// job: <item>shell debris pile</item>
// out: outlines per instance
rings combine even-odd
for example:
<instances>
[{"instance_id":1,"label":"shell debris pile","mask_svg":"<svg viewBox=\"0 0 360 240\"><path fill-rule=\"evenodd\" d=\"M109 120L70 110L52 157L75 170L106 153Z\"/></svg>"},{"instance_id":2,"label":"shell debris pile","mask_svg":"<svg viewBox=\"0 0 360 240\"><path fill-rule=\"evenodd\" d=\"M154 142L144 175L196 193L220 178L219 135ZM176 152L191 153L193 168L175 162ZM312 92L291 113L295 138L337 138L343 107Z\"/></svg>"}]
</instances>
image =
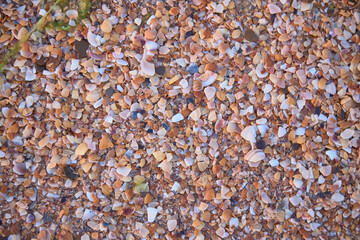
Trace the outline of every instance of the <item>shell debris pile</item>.
<instances>
[{"instance_id":1,"label":"shell debris pile","mask_svg":"<svg viewBox=\"0 0 360 240\"><path fill-rule=\"evenodd\" d=\"M350 0L211 1L207 0L127 1L94 1L89 16L80 23L73 20L80 14L70 7L56 8L46 21L70 18L71 30L46 28L34 31L27 42L22 44L18 55L7 64L0 78L4 79L0 95L0 237L10 239L306 239L354 239L360 235L360 133L360 9L358 1ZM19 1L5 0L0 3L0 56L26 34L48 7L43 1Z\"/></svg>"}]
</instances>

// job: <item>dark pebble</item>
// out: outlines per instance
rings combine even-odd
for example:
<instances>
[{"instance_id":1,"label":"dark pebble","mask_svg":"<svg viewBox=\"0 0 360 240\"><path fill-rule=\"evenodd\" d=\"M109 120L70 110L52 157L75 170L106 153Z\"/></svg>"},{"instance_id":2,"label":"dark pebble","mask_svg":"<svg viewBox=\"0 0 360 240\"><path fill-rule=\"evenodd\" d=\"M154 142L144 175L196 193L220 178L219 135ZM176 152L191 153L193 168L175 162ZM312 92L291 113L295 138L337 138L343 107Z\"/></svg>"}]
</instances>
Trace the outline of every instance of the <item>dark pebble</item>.
<instances>
[{"instance_id":1,"label":"dark pebble","mask_svg":"<svg viewBox=\"0 0 360 240\"><path fill-rule=\"evenodd\" d=\"M188 104L193 103L194 105L194 99L192 98L186 98L186 104Z\"/></svg>"},{"instance_id":2,"label":"dark pebble","mask_svg":"<svg viewBox=\"0 0 360 240\"><path fill-rule=\"evenodd\" d=\"M153 130L152 129L148 129L147 131L146 129L147 133L153 133Z\"/></svg>"},{"instance_id":3,"label":"dark pebble","mask_svg":"<svg viewBox=\"0 0 360 240\"><path fill-rule=\"evenodd\" d=\"M341 108L340 117L341 119L345 119L346 117L346 112L342 109Z\"/></svg>"},{"instance_id":4,"label":"dark pebble","mask_svg":"<svg viewBox=\"0 0 360 240\"><path fill-rule=\"evenodd\" d=\"M160 75L164 75L166 70L167 69L163 66L159 66L155 68L155 70L156 74Z\"/></svg>"},{"instance_id":5,"label":"dark pebble","mask_svg":"<svg viewBox=\"0 0 360 240\"><path fill-rule=\"evenodd\" d=\"M35 63L35 67L38 72L43 72L46 68L46 66L44 65L40 65L37 63Z\"/></svg>"},{"instance_id":6,"label":"dark pebble","mask_svg":"<svg viewBox=\"0 0 360 240\"><path fill-rule=\"evenodd\" d=\"M318 195L319 198L324 198L325 196L326 195L322 192L319 192Z\"/></svg>"},{"instance_id":7,"label":"dark pebble","mask_svg":"<svg viewBox=\"0 0 360 240\"><path fill-rule=\"evenodd\" d=\"M76 41L74 45L75 47L76 52L77 51L79 59L80 58L86 58L87 56L87 51L89 47L90 44L89 44L87 40L84 39L80 41Z\"/></svg>"},{"instance_id":8,"label":"dark pebble","mask_svg":"<svg viewBox=\"0 0 360 240\"><path fill-rule=\"evenodd\" d=\"M187 31L189 32L186 32L185 36L186 40L187 38L192 36L195 34L191 31Z\"/></svg>"},{"instance_id":9,"label":"dark pebble","mask_svg":"<svg viewBox=\"0 0 360 240\"><path fill-rule=\"evenodd\" d=\"M262 140L260 140L256 142L256 147L259 149L265 149L266 147L266 145L264 141Z\"/></svg>"},{"instance_id":10,"label":"dark pebble","mask_svg":"<svg viewBox=\"0 0 360 240\"><path fill-rule=\"evenodd\" d=\"M110 97L112 97L115 91L114 90L112 87L110 87L105 90L106 94Z\"/></svg>"},{"instance_id":11,"label":"dark pebble","mask_svg":"<svg viewBox=\"0 0 360 240\"><path fill-rule=\"evenodd\" d=\"M170 128L166 123L162 123L162 126L166 129L164 130L169 131L170 129Z\"/></svg>"},{"instance_id":12,"label":"dark pebble","mask_svg":"<svg viewBox=\"0 0 360 240\"><path fill-rule=\"evenodd\" d=\"M315 109L315 113L318 115L319 115L321 111L321 107L319 106L318 105Z\"/></svg>"},{"instance_id":13,"label":"dark pebble","mask_svg":"<svg viewBox=\"0 0 360 240\"><path fill-rule=\"evenodd\" d=\"M131 119L135 120L137 117L137 113L138 112L134 111L132 112L131 113Z\"/></svg>"},{"instance_id":14,"label":"dark pebble","mask_svg":"<svg viewBox=\"0 0 360 240\"><path fill-rule=\"evenodd\" d=\"M67 165L65 167L64 165L63 171L65 175L68 179L75 180L78 176L76 172L71 166Z\"/></svg>"},{"instance_id":15,"label":"dark pebble","mask_svg":"<svg viewBox=\"0 0 360 240\"><path fill-rule=\"evenodd\" d=\"M270 19L272 23L273 23L276 17L276 14L271 14Z\"/></svg>"},{"instance_id":16,"label":"dark pebble","mask_svg":"<svg viewBox=\"0 0 360 240\"><path fill-rule=\"evenodd\" d=\"M45 213L43 217L43 220L45 224L48 223L52 222L53 220L51 216Z\"/></svg>"},{"instance_id":17,"label":"dark pebble","mask_svg":"<svg viewBox=\"0 0 360 240\"><path fill-rule=\"evenodd\" d=\"M254 42L258 42L259 40L259 38L255 32L250 29L247 29L244 33L244 37L247 41Z\"/></svg>"},{"instance_id":18,"label":"dark pebble","mask_svg":"<svg viewBox=\"0 0 360 240\"><path fill-rule=\"evenodd\" d=\"M292 147L294 151L298 150L301 146L301 145L297 143L293 143L292 146Z\"/></svg>"}]
</instances>

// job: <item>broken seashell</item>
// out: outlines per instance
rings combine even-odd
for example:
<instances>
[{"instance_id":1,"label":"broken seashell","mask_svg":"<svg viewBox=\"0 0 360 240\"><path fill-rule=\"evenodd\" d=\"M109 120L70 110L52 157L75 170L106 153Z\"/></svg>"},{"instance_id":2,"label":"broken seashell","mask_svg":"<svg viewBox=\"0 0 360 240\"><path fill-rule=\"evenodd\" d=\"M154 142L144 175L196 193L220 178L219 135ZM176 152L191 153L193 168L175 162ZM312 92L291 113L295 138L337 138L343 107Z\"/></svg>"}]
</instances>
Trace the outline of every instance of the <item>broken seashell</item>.
<instances>
[{"instance_id":1,"label":"broken seashell","mask_svg":"<svg viewBox=\"0 0 360 240\"><path fill-rule=\"evenodd\" d=\"M203 85L202 81L198 80L194 80L193 85L193 90L196 91L201 91L203 89Z\"/></svg>"},{"instance_id":2,"label":"broken seashell","mask_svg":"<svg viewBox=\"0 0 360 240\"><path fill-rule=\"evenodd\" d=\"M67 10L65 14L70 18L68 19L76 19L78 16L78 12L76 10L72 9L71 10Z\"/></svg>"},{"instance_id":3,"label":"broken seashell","mask_svg":"<svg viewBox=\"0 0 360 240\"><path fill-rule=\"evenodd\" d=\"M177 225L177 220L169 220L167 223L168 230L171 232L171 231L175 230L175 229Z\"/></svg>"},{"instance_id":4,"label":"broken seashell","mask_svg":"<svg viewBox=\"0 0 360 240\"><path fill-rule=\"evenodd\" d=\"M217 74L211 71L207 70L204 74L199 77L202 81L203 88L204 87L208 86L215 82L216 78L217 78Z\"/></svg>"},{"instance_id":5,"label":"broken seashell","mask_svg":"<svg viewBox=\"0 0 360 240\"><path fill-rule=\"evenodd\" d=\"M265 154L262 150L258 149L254 150L252 150L248 152L245 156L245 160L251 162L259 162L265 159Z\"/></svg>"},{"instance_id":6,"label":"broken seashell","mask_svg":"<svg viewBox=\"0 0 360 240\"><path fill-rule=\"evenodd\" d=\"M101 97L99 92L97 91L92 91L88 93L86 97L86 100L90 102L94 102L96 101Z\"/></svg>"},{"instance_id":7,"label":"broken seashell","mask_svg":"<svg viewBox=\"0 0 360 240\"><path fill-rule=\"evenodd\" d=\"M82 143L76 148L75 153L75 155L81 156L85 155L85 154L88 150L89 149L86 143Z\"/></svg>"},{"instance_id":8,"label":"broken seashell","mask_svg":"<svg viewBox=\"0 0 360 240\"><path fill-rule=\"evenodd\" d=\"M105 19L101 25L101 30L105 33L111 33L112 29L112 25L110 21L106 19Z\"/></svg>"},{"instance_id":9,"label":"broken seashell","mask_svg":"<svg viewBox=\"0 0 360 240\"><path fill-rule=\"evenodd\" d=\"M241 135L245 140L250 142L252 144L256 142L256 131L257 129L255 125L251 126L249 126L243 129L241 133Z\"/></svg>"},{"instance_id":10,"label":"broken seashell","mask_svg":"<svg viewBox=\"0 0 360 240\"><path fill-rule=\"evenodd\" d=\"M266 78L264 77L268 76L268 72L265 70L263 65L262 64L258 64L256 68L256 73L259 78Z\"/></svg>"},{"instance_id":11,"label":"broken seashell","mask_svg":"<svg viewBox=\"0 0 360 240\"><path fill-rule=\"evenodd\" d=\"M107 148L112 148L114 146L112 142L108 136L107 134L104 134L100 141L99 148L100 152L101 151Z\"/></svg>"},{"instance_id":12,"label":"broken seashell","mask_svg":"<svg viewBox=\"0 0 360 240\"><path fill-rule=\"evenodd\" d=\"M270 12L270 14L276 14L281 12L281 10L277 5L273 4L268 4L268 8Z\"/></svg>"},{"instance_id":13,"label":"broken seashell","mask_svg":"<svg viewBox=\"0 0 360 240\"><path fill-rule=\"evenodd\" d=\"M98 37L89 30L87 34L87 39L90 44L95 47L98 47L99 45L97 41L96 42L96 37Z\"/></svg>"},{"instance_id":14,"label":"broken seashell","mask_svg":"<svg viewBox=\"0 0 360 240\"><path fill-rule=\"evenodd\" d=\"M206 96L209 101L213 99L215 96L216 92L216 88L214 87L206 87L204 91L204 92Z\"/></svg>"},{"instance_id":15,"label":"broken seashell","mask_svg":"<svg viewBox=\"0 0 360 240\"><path fill-rule=\"evenodd\" d=\"M154 64L147 61L143 58L140 63L140 67L142 72L146 75L148 76L152 76L155 75L155 66Z\"/></svg>"},{"instance_id":16,"label":"broken seashell","mask_svg":"<svg viewBox=\"0 0 360 240\"><path fill-rule=\"evenodd\" d=\"M19 175L23 175L27 173L27 171L25 163L15 162L13 169L14 172Z\"/></svg>"}]
</instances>

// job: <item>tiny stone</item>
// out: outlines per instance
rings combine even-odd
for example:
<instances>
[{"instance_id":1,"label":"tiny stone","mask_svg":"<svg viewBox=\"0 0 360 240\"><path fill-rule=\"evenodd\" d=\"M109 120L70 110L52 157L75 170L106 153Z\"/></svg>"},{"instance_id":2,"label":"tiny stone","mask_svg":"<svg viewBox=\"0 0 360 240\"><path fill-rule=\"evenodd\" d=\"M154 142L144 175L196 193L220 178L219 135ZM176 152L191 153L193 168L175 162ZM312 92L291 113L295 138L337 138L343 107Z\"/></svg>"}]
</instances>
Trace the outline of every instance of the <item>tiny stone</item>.
<instances>
[{"instance_id":1,"label":"tiny stone","mask_svg":"<svg viewBox=\"0 0 360 240\"><path fill-rule=\"evenodd\" d=\"M80 40L82 41L75 41L74 47L75 45L75 51L76 49L79 58L86 58L87 56L87 51L89 47L89 45L90 45L88 41L84 39Z\"/></svg>"},{"instance_id":2,"label":"tiny stone","mask_svg":"<svg viewBox=\"0 0 360 240\"><path fill-rule=\"evenodd\" d=\"M160 75L164 75L166 70L167 69L163 66L159 66L155 68L155 70L156 74Z\"/></svg>"},{"instance_id":3,"label":"tiny stone","mask_svg":"<svg viewBox=\"0 0 360 240\"><path fill-rule=\"evenodd\" d=\"M112 87L110 87L106 89L105 92L109 97L112 97L115 91Z\"/></svg>"},{"instance_id":4,"label":"tiny stone","mask_svg":"<svg viewBox=\"0 0 360 240\"><path fill-rule=\"evenodd\" d=\"M264 140L260 140L256 142L256 147L259 149L265 149L266 147L265 141Z\"/></svg>"},{"instance_id":5,"label":"tiny stone","mask_svg":"<svg viewBox=\"0 0 360 240\"><path fill-rule=\"evenodd\" d=\"M257 42L259 41L259 37L258 36L253 30L249 29L247 29L244 33L244 38L248 41L253 42Z\"/></svg>"},{"instance_id":6,"label":"tiny stone","mask_svg":"<svg viewBox=\"0 0 360 240\"><path fill-rule=\"evenodd\" d=\"M293 143L292 146L293 150L296 151L301 147L301 145L297 143Z\"/></svg>"}]
</instances>

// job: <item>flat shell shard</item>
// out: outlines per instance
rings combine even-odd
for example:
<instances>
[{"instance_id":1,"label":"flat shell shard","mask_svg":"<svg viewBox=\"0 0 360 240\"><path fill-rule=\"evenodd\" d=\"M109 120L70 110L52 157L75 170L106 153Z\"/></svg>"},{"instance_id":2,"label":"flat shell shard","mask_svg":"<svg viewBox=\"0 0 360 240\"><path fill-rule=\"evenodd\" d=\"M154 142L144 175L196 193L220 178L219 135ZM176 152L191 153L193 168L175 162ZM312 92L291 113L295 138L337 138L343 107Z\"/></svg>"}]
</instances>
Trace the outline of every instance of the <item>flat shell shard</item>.
<instances>
[{"instance_id":1,"label":"flat shell shard","mask_svg":"<svg viewBox=\"0 0 360 240\"><path fill-rule=\"evenodd\" d=\"M214 87L206 87L204 90L204 92L206 96L206 97L209 101L213 99L215 96L216 92L216 88Z\"/></svg>"},{"instance_id":2,"label":"flat shell shard","mask_svg":"<svg viewBox=\"0 0 360 240\"><path fill-rule=\"evenodd\" d=\"M87 39L90 44L91 45L95 47L98 47L99 45L97 41L96 42L96 38L97 36L90 31L88 31L87 35Z\"/></svg>"},{"instance_id":3,"label":"flat shell shard","mask_svg":"<svg viewBox=\"0 0 360 240\"><path fill-rule=\"evenodd\" d=\"M262 150L256 149L257 150L252 150L248 152L245 156L245 160L251 162L256 163L265 159L265 154Z\"/></svg>"},{"instance_id":4,"label":"flat shell shard","mask_svg":"<svg viewBox=\"0 0 360 240\"><path fill-rule=\"evenodd\" d=\"M243 129L241 133L241 136L247 141L252 142L250 143L255 143L256 141L256 131L257 129L255 125L251 126L249 126Z\"/></svg>"},{"instance_id":5,"label":"flat shell shard","mask_svg":"<svg viewBox=\"0 0 360 240\"><path fill-rule=\"evenodd\" d=\"M100 141L99 148L100 152L101 151L108 148L112 148L114 146L112 142L108 136L107 134L104 134Z\"/></svg>"},{"instance_id":6,"label":"flat shell shard","mask_svg":"<svg viewBox=\"0 0 360 240\"><path fill-rule=\"evenodd\" d=\"M147 208L148 222L154 222L156 218L158 211L157 209L152 207L149 207Z\"/></svg>"},{"instance_id":7,"label":"flat shell shard","mask_svg":"<svg viewBox=\"0 0 360 240\"><path fill-rule=\"evenodd\" d=\"M29 171L27 171L25 163L16 162L14 165L13 170L16 174L20 175L24 175Z\"/></svg>"},{"instance_id":8,"label":"flat shell shard","mask_svg":"<svg viewBox=\"0 0 360 240\"><path fill-rule=\"evenodd\" d=\"M131 206L126 206L128 207L124 207L122 210L122 215L127 216L127 217L132 215L135 211L135 208Z\"/></svg>"},{"instance_id":9,"label":"flat shell shard","mask_svg":"<svg viewBox=\"0 0 360 240\"><path fill-rule=\"evenodd\" d=\"M261 197L262 201L268 204L271 203L271 199L270 198L266 192L262 191L261 193Z\"/></svg>"},{"instance_id":10,"label":"flat shell shard","mask_svg":"<svg viewBox=\"0 0 360 240\"><path fill-rule=\"evenodd\" d=\"M126 167L122 167L117 169L117 173L125 177L129 175L131 171L131 168Z\"/></svg>"},{"instance_id":11,"label":"flat shell shard","mask_svg":"<svg viewBox=\"0 0 360 240\"><path fill-rule=\"evenodd\" d=\"M321 169L319 169L322 175L326 177L330 175L332 170L332 169L331 165L327 165L329 166L323 166L319 168Z\"/></svg>"},{"instance_id":12,"label":"flat shell shard","mask_svg":"<svg viewBox=\"0 0 360 240\"><path fill-rule=\"evenodd\" d=\"M273 4L268 4L268 8L270 12L270 14L276 14L281 12L281 10L277 5Z\"/></svg>"},{"instance_id":13,"label":"flat shell shard","mask_svg":"<svg viewBox=\"0 0 360 240\"><path fill-rule=\"evenodd\" d=\"M151 76L155 75L155 66L154 64L147 61L145 60L147 59L142 59L140 63L140 67L142 72L143 72L144 75Z\"/></svg>"},{"instance_id":14,"label":"flat shell shard","mask_svg":"<svg viewBox=\"0 0 360 240\"><path fill-rule=\"evenodd\" d=\"M305 73L305 71L300 69L301 70L297 70L296 73L297 77L298 77L300 82L302 83L306 83L307 79Z\"/></svg>"},{"instance_id":15,"label":"flat shell shard","mask_svg":"<svg viewBox=\"0 0 360 240\"><path fill-rule=\"evenodd\" d=\"M341 194L337 192L333 194L331 198L332 201L337 202L341 202L345 200L345 197Z\"/></svg>"},{"instance_id":16,"label":"flat shell shard","mask_svg":"<svg viewBox=\"0 0 360 240\"><path fill-rule=\"evenodd\" d=\"M71 19L76 19L78 16L78 12L76 10L70 9L72 10L67 10L65 14L67 15L65 16L67 16Z\"/></svg>"},{"instance_id":17,"label":"flat shell shard","mask_svg":"<svg viewBox=\"0 0 360 240\"><path fill-rule=\"evenodd\" d=\"M169 220L167 223L168 230L171 232L172 231L174 231L177 225L177 220Z\"/></svg>"},{"instance_id":18,"label":"flat shell shard","mask_svg":"<svg viewBox=\"0 0 360 240\"><path fill-rule=\"evenodd\" d=\"M184 120L184 116L180 113L179 113L175 115L174 115L171 120L171 121L175 123L176 122L178 122Z\"/></svg>"},{"instance_id":19,"label":"flat shell shard","mask_svg":"<svg viewBox=\"0 0 360 240\"><path fill-rule=\"evenodd\" d=\"M202 81L202 86L204 87L209 86L214 83L217 77L217 74L211 71L209 71L207 70L204 74L199 77Z\"/></svg>"},{"instance_id":20,"label":"flat shell shard","mask_svg":"<svg viewBox=\"0 0 360 240\"><path fill-rule=\"evenodd\" d=\"M256 68L256 75L260 78L264 78L268 76L268 72L265 70L263 65L262 64L258 64Z\"/></svg>"},{"instance_id":21,"label":"flat shell shard","mask_svg":"<svg viewBox=\"0 0 360 240\"><path fill-rule=\"evenodd\" d=\"M189 116L192 120L197 121L199 120L201 116L201 112L200 108L198 108L194 110Z\"/></svg>"},{"instance_id":22,"label":"flat shell shard","mask_svg":"<svg viewBox=\"0 0 360 240\"><path fill-rule=\"evenodd\" d=\"M81 143L76 149L75 151L75 155L81 156L85 155L85 154L89 149L86 143Z\"/></svg>"},{"instance_id":23,"label":"flat shell shard","mask_svg":"<svg viewBox=\"0 0 360 240\"><path fill-rule=\"evenodd\" d=\"M101 25L101 30L105 33L111 33L112 29L112 25L110 21L106 19L105 19Z\"/></svg>"},{"instance_id":24,"label":"flat shell shard","mask_svg":"<svg viewBox=\"0 0 360 240\"><path fill-rule=\"evenodd\" d=\"M96 91L92 91L87 94L86 99L86 100L90 102L94 102L98 100L98 98L99 100L101 96L99 92L95 90Z\"/></svg>"},{"instance_id":25,"label":"flat shell shard","mask_svg":"<svg viewBox=\"0 0 360 240\"><path fill-rule=\"evenodd\" d=\"M352 129L347 129L345 130L341 133L341 137L344 139L349 139L354 136L355 131Z\"/></svg>"},{"instance_id":26,"label":"flat shell shard","mask_svg":"<svg viewBox=\"0 0 360 240\"><path fill-rule=\"evenodd\" d=\"M247 41L252 42L258 42L259 40L259 38L257 34L252 30L251 29L247 29L244 33L244 37Z\"/></svg>"},{"instance_id":27,"label":"flat shell shard","mask_svg":"<svg viewBox=\"0 0 360 240\"><path fill-rule=\"evenodd\" d=\"M298 196L292 196L294 197L290 197L289 200L290 201L292 205L296 206L299 205L302 200L302 198Z\"/></svg>"},{"instance_id":28,"label":"flat shell shard","mask_svg":"<svg viewBox=\"0 0 360 240\"><path fill-rule=\"evenodd\" d=\"M44 148L49 142L50 141L50 137L48 136L45 137L38 142L38 144L40 148Z\"/></svg>"},{"instance_id":29,"label":"flat shell shard","mask_svg":"<svg viewBox=\"0 0 360 240\"><path fill-rule=\"evenodd\" d=\"M157 50L158 46L158 44L156 42L152 41L146 41L145 45L145 49L152 52Z\"/></svg>"},{"instance_id":30,"label":"flat shell shard","mask_svg":"<svg viewBox=\"0 0 360 240\"><path fill-rule=\"evenodd\" d=\"M37 78L36 74L31 71L32 70L27 70L26 73L25 80L28 81L32 81L36 79Z\"/></svg>"}]
</instances>

